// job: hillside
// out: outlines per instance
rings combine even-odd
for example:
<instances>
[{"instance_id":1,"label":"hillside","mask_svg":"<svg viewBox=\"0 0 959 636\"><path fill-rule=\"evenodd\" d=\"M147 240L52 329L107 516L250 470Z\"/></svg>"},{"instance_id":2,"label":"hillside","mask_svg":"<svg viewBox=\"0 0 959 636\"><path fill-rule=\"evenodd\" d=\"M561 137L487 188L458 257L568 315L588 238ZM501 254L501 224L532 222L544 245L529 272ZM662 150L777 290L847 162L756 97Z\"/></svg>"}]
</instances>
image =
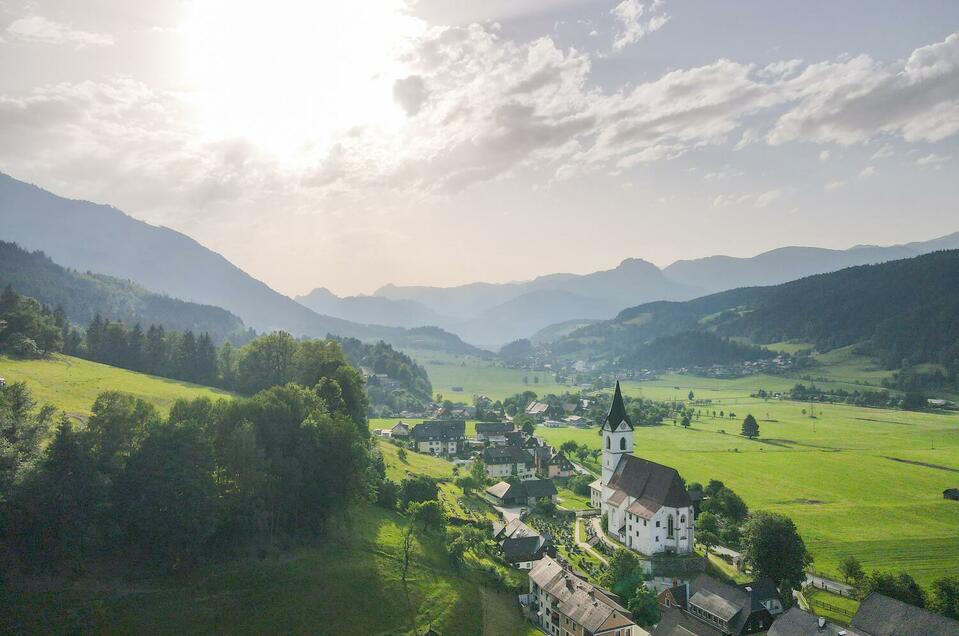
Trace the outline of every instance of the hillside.
<instances>
[{"instance_id":1,"label":"hillside","mask_svg":"<svg viewBox=\"0 0 959 636\"><path fill-rule=\"evenodd\" d=\"M104 391L115 390L131 394L155 405L162 411L166 411L177 399L233 397L229 392L203 386L122 369L65 355L57 355L51 359L37 360L16 360L0 355L0 375L9 383L24 381L39 403L48 403L71 414L86 415L98 395Z\"/></svg>"},{"instance_id":2,"label":"hillside","mask_svg":"<svg viewBox=\"0 0 959 636\"><path fill-rule=\"evenodd\" d=\"M232 335L239 335L244 329L243 320L222 308L183 301L151 292L131 281L89 272L84 273L60 267L42 252L27 252L15 244L0 241L0 288L10 283L17 292L34 298L50 307L63 307L68 319L73 323L84 327L90 323L96 314L131 325L138 323L159 325L168 330L207 333L218 343Z\"/></svg>"},{"instance_id":3,"label":"hillside","mask_svg":"<svg viewBox=\"0 0 959 636\"><path fill-rule=\"evenodd\" d=\"M82 271L92 271L135 281L150 290L185 300L221 307L241 317L246 324L260 331L285 330L297 335L323 337L330 333L370 339L389 334L391 330L370 328L343 320L317 314L248 275L222 256L206 248L187 236L165 227L157 227L136 219L110 206L63 198L0 173L0 223L3 238L17 243L28 250L42 250L59 264Z\"/></svg>"},{"instance_id":4,"label":"hillside","mask_svg":"<svg viewBox=\"0 0 959 636\"><path fill-rule=\"evenodd\" d=\"M624 310L615 319L582 328L553 344L554 352L571 354L588 352L599 358L613 359L630 355L639 346L652 339L692 330L710 330L725 336L741 336L760 344L790 340L813 343L821 351L855 344L863 351L879 359L888 369L925 363L943 364L953 378L959 365L959 323L954 319L959 309L959 249L869 266L859 266L774 286L737 289L681 303L651 303Z\"/></svg>"}]
</instances>

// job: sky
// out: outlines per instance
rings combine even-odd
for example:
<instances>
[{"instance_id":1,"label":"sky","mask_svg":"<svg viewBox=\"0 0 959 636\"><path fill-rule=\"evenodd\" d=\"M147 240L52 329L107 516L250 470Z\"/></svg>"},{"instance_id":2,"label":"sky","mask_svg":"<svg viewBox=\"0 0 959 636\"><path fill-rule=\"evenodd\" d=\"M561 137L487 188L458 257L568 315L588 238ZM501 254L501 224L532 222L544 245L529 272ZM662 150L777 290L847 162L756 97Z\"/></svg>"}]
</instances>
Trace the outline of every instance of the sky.
<instances>
[{"instance_id":1,"label":"sky","mask_svg":"<svg viewBox=\"0 0 959 636\"><path fill-rule=\"evenodd\" d=\"M109 203L140 219L184 232L280 291L294 296L322 286L340 295L371 293L386 283L438 285L521 280L548 273L607 270L626 258L643 258L663 267L676 260L719 254L749 256L783 245L849 246L925 240L959 230L959 2L943 1L589 0L369 0L362 2L111 0L0 0L0 171L68 197Z\"/></svg>"}]
</instances>

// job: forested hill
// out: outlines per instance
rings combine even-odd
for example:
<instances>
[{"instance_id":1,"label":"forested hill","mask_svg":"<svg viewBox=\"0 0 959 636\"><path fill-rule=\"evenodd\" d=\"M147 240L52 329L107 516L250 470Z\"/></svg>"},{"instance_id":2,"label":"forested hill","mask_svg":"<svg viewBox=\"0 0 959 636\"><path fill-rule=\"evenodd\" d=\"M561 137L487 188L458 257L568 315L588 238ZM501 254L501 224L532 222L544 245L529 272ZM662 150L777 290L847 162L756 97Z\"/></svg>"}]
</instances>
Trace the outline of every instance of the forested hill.
<instances>
[{"instance_id":1,"label":"forested hill","mask_svg":"<svg viewBox=\"0 0 959 636\"><path fill-rule=\"evenodd\" d=\"M554 352L619 359L634 353L637 347L656 338L686 331L711 331L724 336L744 336L757 343L793 340L813 343L820 351L858 343L862 351L877 358L884 366L894 369L926 362L943 364L952 378L959 368L959 250L948 250L876 265L861 266L809 277L776 286L735 289L685 302L661 302L645 304L622 311L615 319L580 328L554 344Z\"/></svg>"},{"instance_id":2,"label":"forested hill","mask_svg":"<svg viewBox=\"0 0 959 636\"><path fill-rule=\"evenodd\" d=\"M62 307L69 321L85 328L97 315L132 326L137 323L161 326L168 330L207 333L217 344L232 336L241 336L245 330L242 319L222 308L184 301L151 292L133 282L100 274L83 273L59 266L42 252L29 252L12 243L0 241L0 288L10 284L19 293L31 297L52 308Z\"/></svg>"},{"instance_id":3,"label":"forested hill","mask_svg":"<svg viewBox=\"0 0 959 636\"><path fill-rule=\"evenodd\" d=\"M355 338L338 339L345 354L352 365L357 368L366 368L376 374L384 374L399 382L403 389L422 402L429 402L432 398L432 386L426 371L407 355L395 349L390 345L381 341L374 344L365 344ZM375 382L368 382L368 389L375 385Z\"/></svg>"}]
</instances>

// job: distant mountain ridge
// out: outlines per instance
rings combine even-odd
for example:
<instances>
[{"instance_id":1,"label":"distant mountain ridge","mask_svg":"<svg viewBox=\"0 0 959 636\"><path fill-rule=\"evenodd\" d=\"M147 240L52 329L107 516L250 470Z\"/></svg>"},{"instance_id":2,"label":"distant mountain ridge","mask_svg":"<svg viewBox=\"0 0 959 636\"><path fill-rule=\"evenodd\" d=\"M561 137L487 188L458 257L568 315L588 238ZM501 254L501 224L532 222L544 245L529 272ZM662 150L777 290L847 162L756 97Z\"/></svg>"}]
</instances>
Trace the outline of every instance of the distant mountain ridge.
<instances>
[{"instance_id":1,"label":"distant mountain ridge","mask_svg":"<svg viewBox=\"0 0 959 636\"><path fill-rule=\"evenodd\" d=\"M653 302L626 309L613 319L582 327L550 344L554 352L564 355L591 356L594 360L619 363L638 368L643 366L643 344L689 332L712 332L721 336L740 336L757 343L788 341L810 342L822 351L857 344L862 352L875 357L885 368L898 369L925 363L941 364L950 378L959 373L959 259L959 250L946 250L873 265L861 265L771 286L738 288L683 302Z\"/></svg>"},{"instance_id":2,"label":"distant mountain ridge","mask_svg":"<svg viewBox=\"0 0 959 636\"><path fill-rule=\"evenodd\" d=\"M437 323L475 344L494 345L536 334L555 325L575 320L608 319L627 307L659 300L687 300L717 292L742 287L774 285L812 275L830 272L853 266L871 264L912 257L938 250L959 248L959 232L932 240L889 246L860 245L846 250L794 246L779 248L748 258L717 256L678 261L661 270L643 259L627 259L615 268L583 275L557 274L541 276L529 281L498 284L476 283L447 288L436 287L384 285L374 295L396 301L414 301L439 314L459 319Z\"/></svg>"},{"instance_id":3,"label":"distant mountain ridge","mask_svg":"<svg viewBox=\"0 0 959 636\"><path fill-rule=\"evenodd\" d=\"M111 206L64 198L0 173L0 239L14 242L28 250L41 250L57 264L83 272L89 271L134 282L152 292L190 302L219 307L240 317L246 325L262 332L284 330L296 336L322 337L333 335L371 341L382 339L397 346L413 341L425 347L440 348L447 345L474 350L453 335L439 332L408 332L398 327L363 324L317 313L248 275L225 258L185 235L165 227L157 227L136 219Z\"/></svg>"}]
</instances>

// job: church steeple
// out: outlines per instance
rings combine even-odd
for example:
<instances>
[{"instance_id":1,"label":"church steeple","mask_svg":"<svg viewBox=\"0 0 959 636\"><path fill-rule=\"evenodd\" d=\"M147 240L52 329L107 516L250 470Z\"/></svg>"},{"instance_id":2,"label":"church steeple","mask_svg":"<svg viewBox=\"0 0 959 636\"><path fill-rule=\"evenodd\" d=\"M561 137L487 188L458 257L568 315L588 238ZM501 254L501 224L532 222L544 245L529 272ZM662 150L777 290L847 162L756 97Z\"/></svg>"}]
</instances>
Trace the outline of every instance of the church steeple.
<instances>
[{"instance_id":1,"label":"church steeple","mask_svg":"<svg viewBox=\"0 0 959 636\"><path fill-rule=\"evenodd\" d=\"M633 426L627 414L622 395L619 380L616 384L612 403L602 426L602 430L610 431L623 430L633 430ZM626 427L620 428L624 422Z\"/></svg>"},{"instance_id":2,"label":"church steeple","mask_svg":"<svg viewBox=\"0 0 959 636\"><path fill-rule=\"evenodd\" d=\"M602 426L603 443L602 454L602 471L601 482L604 486L608 484L611 477L623 455L631 454L633 450L633 426L627 414L619 382L617 381L612 403Z\"/></svg>"}]
</instances>

